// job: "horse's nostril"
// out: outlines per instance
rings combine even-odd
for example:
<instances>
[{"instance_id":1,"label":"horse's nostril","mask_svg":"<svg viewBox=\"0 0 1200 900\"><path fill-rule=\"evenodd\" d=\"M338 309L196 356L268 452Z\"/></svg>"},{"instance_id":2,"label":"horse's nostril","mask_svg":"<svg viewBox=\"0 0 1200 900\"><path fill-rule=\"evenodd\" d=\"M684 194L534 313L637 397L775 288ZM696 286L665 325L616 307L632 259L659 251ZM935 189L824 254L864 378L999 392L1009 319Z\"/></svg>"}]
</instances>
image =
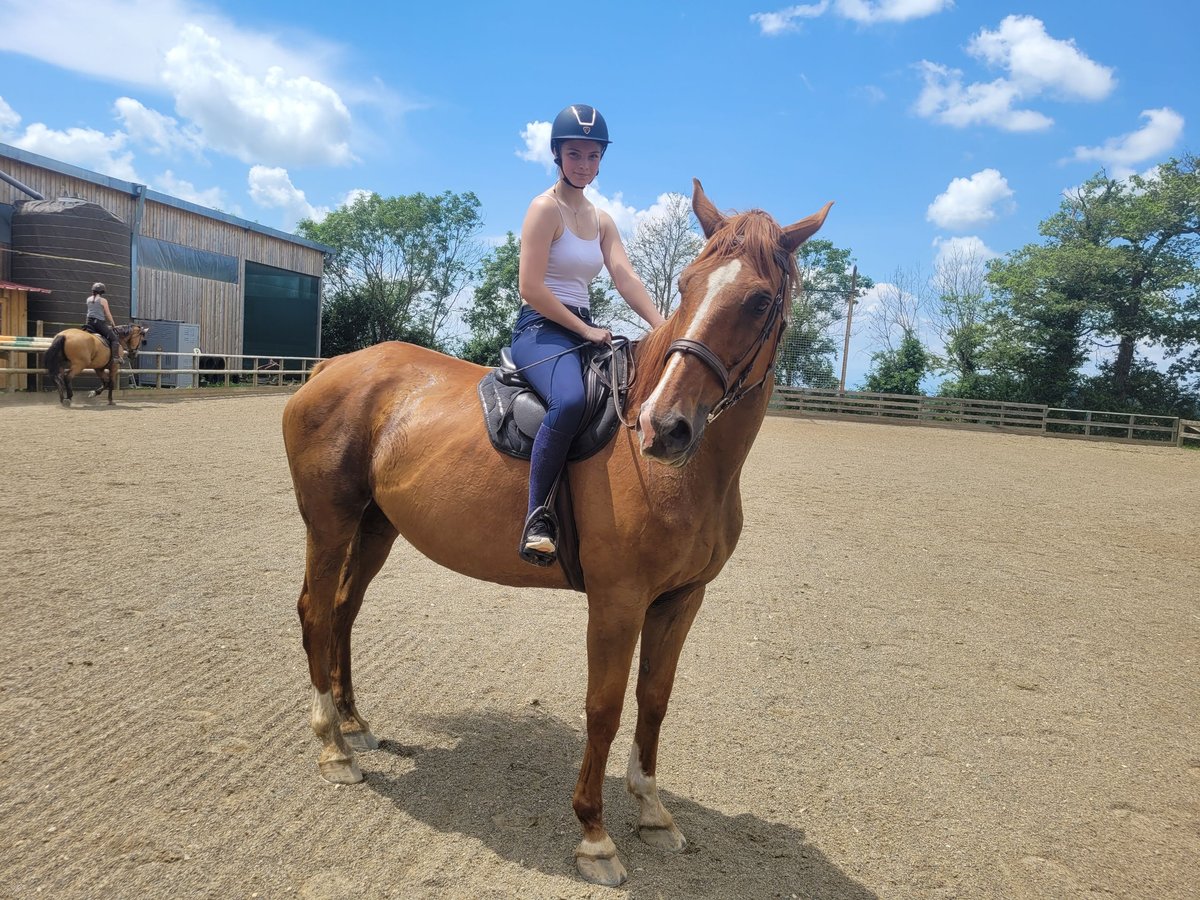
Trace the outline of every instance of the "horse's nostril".
<instances>
[{"instance_id":1,"label":"horse's nostril","mask_svg":"<svg viewBox=\"0 0 1200 900\"><path fill-rule=\"evenodd\" d=\"M678 447L685 447L690 444L692 436L692 429L686 418L680 417L671 425L667 432L667 437L672 445Z\"/></svg>"}]
</instances>

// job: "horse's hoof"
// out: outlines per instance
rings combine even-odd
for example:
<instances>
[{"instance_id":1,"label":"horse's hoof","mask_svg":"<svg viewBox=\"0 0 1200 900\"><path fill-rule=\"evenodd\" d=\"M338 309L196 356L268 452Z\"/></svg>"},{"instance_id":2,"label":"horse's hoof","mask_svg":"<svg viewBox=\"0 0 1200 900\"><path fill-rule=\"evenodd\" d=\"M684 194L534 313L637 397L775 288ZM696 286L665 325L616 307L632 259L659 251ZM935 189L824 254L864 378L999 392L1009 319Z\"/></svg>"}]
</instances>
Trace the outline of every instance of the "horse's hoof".
<instances>
[{"instance_id":1,"label":"horse's hoof","mask_svg":"<svg viewBox=\"0 0 1200 900\"><path fill-rule=\"evenodd\" d=\"M614 856L597 858L581 856L576 856L576 864L577 870L582 878L589 883L610 887L618 887L627 880L627 872L618 857Z\"/></svg>"},{"instance_id":2,"label":"horse's hoof","mask_svg":"<svg viewBox=\"0 0 1200 900\"><path fill-rule=\"evenodd\" d=\"M602 840L596 841L584 839L575 851L576 867L581 877L587 882L610 887L617 887L627 879L627 873L617 854L615 845L606 834Z\"/></svg>"},{"instance_id":3,"label":"horse's hoof","mask_svg":"<svg viewBox=\"0 0 1200 900\"><path fill-rule=\"evenodd\" d=\"M670 826L638 826L638 836L643 842L652 847L659 850L678 852L683 850L687 844L686 838L675 825L671 824Z\"/></svg>"},{"instance_id":4,"label":"horse's hoof","mask_svg":"<svg viewBox=\"0 0 1200 900\"><path fill-rule=\"evenodd\" d=\"M322 778L329 782L336 784L355 784L364 780L361 772L353 759L332 759L320 761L319 766Z\"/></svg>"},{"instance_id":5,"label":"horse's hoof","mask_svg":"<svg viewBox=\"0 0 1200 900\"><path fill-rule=\"evenodd\" d=\"M354 730L352 731L343 731L343 737L352 750L361 752L377 750L380 746L379 741L370 731Z\"/></svg>"}]
</instances>

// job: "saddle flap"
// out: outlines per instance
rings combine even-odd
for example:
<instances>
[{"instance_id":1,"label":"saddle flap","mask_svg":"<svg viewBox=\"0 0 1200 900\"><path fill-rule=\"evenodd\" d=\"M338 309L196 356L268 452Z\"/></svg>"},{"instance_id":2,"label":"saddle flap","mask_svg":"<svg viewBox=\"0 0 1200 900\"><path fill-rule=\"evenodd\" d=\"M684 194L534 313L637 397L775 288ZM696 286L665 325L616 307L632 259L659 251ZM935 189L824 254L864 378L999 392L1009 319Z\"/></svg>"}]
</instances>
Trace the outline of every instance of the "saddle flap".
<instances>
[{"instance_id":1,"label":"saddle flap","mask_svg":"<svg viewBox=\"0 0 1200 900\"><path fill-rule=\"evenodd\" d=\"M503 369L513 361L507 347L501 350L502 365L488 373L479 383L478 390L489 439L497 451L525 460L531 458L533 441L545 416L545 403L519 374ZM621 421L612 398L612 385L616 383L618 401L623 408L627 388L628 348L622 344L613 355L606 350L598 350L589 355L585 369L585 382L588 396L585 417L568 453L568 461L582 460L596 453L610 441Z\"/></svg>"}]
</instances>

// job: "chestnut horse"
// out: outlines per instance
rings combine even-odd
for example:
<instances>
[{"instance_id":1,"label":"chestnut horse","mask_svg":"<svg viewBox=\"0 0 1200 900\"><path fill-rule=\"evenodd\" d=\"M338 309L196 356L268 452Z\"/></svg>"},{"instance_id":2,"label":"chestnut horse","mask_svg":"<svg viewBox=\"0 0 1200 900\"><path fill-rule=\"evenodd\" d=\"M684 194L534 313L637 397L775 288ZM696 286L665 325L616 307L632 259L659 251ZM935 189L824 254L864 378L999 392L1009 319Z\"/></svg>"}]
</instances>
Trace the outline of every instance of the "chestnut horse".
<instances>
[{"instance_id":1,"label":"chestnut horse","mask_svg":"<svg viewBox=\"0 0 1200 900\"><path fill-rule=\"evenodd\" d=\"M113 390L118 375L120 359L113 359L108 342L95 333L77 328L70 328L57 333L45 355L44 361L47 373L54 379L59 391L60 403L66 407L70 407L73 396L71 380L87 369L93 369L103 382L101 388L88 394L93 397L107 388L109 405L114 405ZM136 353L148 334L150 328L135 324L116 326L116 330L121 348L130 353Z\"/></svg>"},{"instance_id":2,"label":"chestnut horse","mask_svg":"<svg viewBox=\"0 0 1200 900\"><path fill-rule=\"evenodd\" d=\"M693 209L709 241L680 279L680 308L638 344L628 410L637 427L622 431L604 450L568 468L588 602L586 723L587 743L572 802L583 832L575 854L578 872L589 882L617 886L627 877L602 816L602 788L607 758L617 729L634 651L640 635L636 729L626 785L640 802L639 835L654 847L679 851L687 843L658 796L655 775L660 732L683 643L706 590L733 552L742 527L739 475L765 414L773 383L773 359L789 313L797 247L821 227L831 205L785 229L759 209L725 218L694 181ZM487 369L419 347L388 342L324 362L284 408L283 431L297 502L307 529L306 566L298 607L313 690L311 724L322 744L319 771L331 783L353 783L362 779L353 750L379 746L357 706L351 678L351 629L370 581L379 572L399 534L432 560L465 575L509 586L569 588L560 567L538 568L521 561L516 551L527 500L528 463L495 452L489 445L475 388Z\"/></svg>"}]
</instances>

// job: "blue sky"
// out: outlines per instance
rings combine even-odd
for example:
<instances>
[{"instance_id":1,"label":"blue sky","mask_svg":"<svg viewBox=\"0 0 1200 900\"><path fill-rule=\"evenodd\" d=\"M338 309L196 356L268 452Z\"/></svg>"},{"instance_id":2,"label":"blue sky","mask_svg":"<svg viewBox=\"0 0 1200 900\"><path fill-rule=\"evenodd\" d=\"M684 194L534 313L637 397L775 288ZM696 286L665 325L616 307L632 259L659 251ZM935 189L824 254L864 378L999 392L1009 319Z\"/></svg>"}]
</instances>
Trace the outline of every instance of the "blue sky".
<instances>
[{"instance_id":1,"label":"blue sky","mask_svg":"<svg viewBox=\"0 0 1200 900\"><path fill-rule=\"evenodd\" d=\"M489 239L518 230L529 199L548 185L546 124L563 105L586 101L605 113L614 142L597 183L597 199L628 229L667 192L688 192L696 175L720 208L764 207L785 223L837 202L821 236L852 249L863 273L887 283L898 267L932 269L944 247L966 245L999 255L1037 239L1037 223L1056 210L1061 194L1104 166L1113 174L1140 172L1196 146L1189 133L1200 121L1193 65L1200 5L1188 0L1135 4L1113 0L1010 2L930 0L827 0L788 6L767 2L320 4L308 2L198 3L191 0L0 0L0 141L289 230L302 215L320 215L362 189L388 194L473 190L481 200ZM869 337L861 331L851 355L851 385L868 364Z\"/></svg>"}]
</instances>

